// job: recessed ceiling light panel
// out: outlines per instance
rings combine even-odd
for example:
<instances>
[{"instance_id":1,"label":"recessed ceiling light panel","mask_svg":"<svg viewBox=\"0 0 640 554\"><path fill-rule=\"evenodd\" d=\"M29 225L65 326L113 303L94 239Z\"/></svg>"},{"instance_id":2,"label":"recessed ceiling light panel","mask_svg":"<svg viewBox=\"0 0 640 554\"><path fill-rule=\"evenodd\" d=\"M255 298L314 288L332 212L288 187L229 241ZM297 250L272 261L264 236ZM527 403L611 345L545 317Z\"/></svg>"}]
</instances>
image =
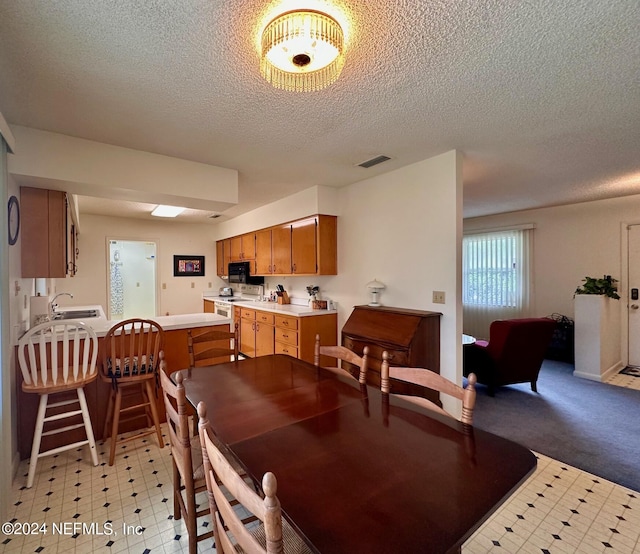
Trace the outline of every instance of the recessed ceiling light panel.
<instances>
[{"instance_id":1,"label":"recessed ceiling light panel","mask_svg":"<svg viewBox=\"0 0 640 554\"><path fill-rule=\"evenodd\" d=\"M151 213L152 216L163 217L175 217L185 210L185 208L181 207L162 205L158 205Z\"/></svg>"}]
</instances>

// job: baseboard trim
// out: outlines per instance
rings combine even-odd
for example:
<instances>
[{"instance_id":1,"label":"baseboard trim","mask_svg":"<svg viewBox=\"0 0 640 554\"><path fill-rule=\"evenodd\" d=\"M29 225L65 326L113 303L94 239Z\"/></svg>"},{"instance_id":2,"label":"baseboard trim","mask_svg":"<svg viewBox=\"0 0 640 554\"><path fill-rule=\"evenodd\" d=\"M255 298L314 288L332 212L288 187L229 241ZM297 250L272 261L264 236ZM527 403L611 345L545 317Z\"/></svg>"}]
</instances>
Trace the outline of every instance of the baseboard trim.
<instances>
[{"instance_id":1,"label":"baseboard trim","mask_svg":"<svg viewBox=\"0 0 640 554\"><path fill-rule=\"evenodd\" d=\"M612 376L616 374L625 367L623 363L619 361L612 366L601 373L601 375L595 375L590 373L574 370L573 374L574 376L598 382L607 382Z\"/></svg>"}]
</instances>

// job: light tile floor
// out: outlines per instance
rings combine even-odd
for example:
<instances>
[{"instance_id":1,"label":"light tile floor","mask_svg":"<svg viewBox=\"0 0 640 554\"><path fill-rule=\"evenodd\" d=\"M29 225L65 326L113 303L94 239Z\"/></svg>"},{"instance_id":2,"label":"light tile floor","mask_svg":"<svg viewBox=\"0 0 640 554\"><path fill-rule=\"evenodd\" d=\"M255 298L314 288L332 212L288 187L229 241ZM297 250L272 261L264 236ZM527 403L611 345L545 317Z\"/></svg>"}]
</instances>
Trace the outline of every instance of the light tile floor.
<instances>
[{"instance_id":1,"label":"light tile floor","mask_svg":"<svg viewBox=\"0 0 640 554\"><path fill-rule=\"evenodd\" d=\"M621 373L618 373L607 380L608 385L609 384L637 390L640 390L640 376Z\"/></svg>"},{"instance_id":2,"label":"light tile floor","mask_svg":"<svg viewBox=\"0 0 640 554\"><path fill-rule=\"evenodd\" d=\"M40 553L104 552L163 553L188 552L186 528L182 520L173 520L172 479L170 448L159 449L155 439L148 437L124 445L118 453L114 466L108 466L108 451L104 444L99 445L99 466L92 467L87 447L40 460L33 489L25 488L28 461L22 461L12 491L12 509L10 525L22 533L0 533L0 552ZM640 552L640 494L547 457L538 454L538 466L535 472L462 547L463 554L495 553L627 553ZM198 552L214 553L213 542L209 540L198 543ZM210 525L208 516L199 520L200 531ZM640 388L640 378L630 376L632 388ZM198 499L203 503L207 500L202 496Z\"/></svg>"}]
</instances>

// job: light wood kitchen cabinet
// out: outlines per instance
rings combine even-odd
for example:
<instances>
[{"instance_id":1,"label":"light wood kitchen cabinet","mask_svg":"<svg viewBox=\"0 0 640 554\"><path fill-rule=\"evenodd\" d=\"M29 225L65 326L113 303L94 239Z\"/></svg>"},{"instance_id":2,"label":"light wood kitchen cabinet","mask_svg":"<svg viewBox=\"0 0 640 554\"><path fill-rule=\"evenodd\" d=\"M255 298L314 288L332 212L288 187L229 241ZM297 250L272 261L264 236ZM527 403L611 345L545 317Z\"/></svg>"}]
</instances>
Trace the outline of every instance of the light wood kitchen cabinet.
<instances>
[{"instance_id":1,"label":"light wood kitchen cabinet","mask_svg":"<svg viewBox=\"0 0 640 554\"><path fill-rule=\"evenodd\" d=\"M272 229L266 229L255 233L256 243L256 275L268 275L273 273L272 256Z\"/></svg>"},{"instance_id":2,"label":"light wood kitchen cabinet","mask_svg":"<svg viewBox=\"0 0 640 554\"><path fill-rule=\"evenodd\" d=\"M277 315L275 319L275 354L287 354L298 359L298 318L286 316Z\"/></svg>"},{"instance_id":3,"label":"light wood kitchen cabinet","mask_svg":"<svg viewBox=\"0 0 640 554\"><path fill-rule=\"evenodd\" d=\"M206 313L215 313L215 301L205 299L204 301L203 299L203 312Z\"/></svg>"},{"instance_id":4,"label":"light wood kitchen cabinet","mask_svg":"<svg viewBox=\"0 0 640 554\"><path fill-rule=\"evenodd\" d=\"M65 192L27 187L21 187L21 234L22 277L33 278L62 278L68 274L74 275L76 271L76 251L77 253L75 226L71 221Z\"/></svg>"},{"instance_id":5,"label":"light wood kitchen cabinet","mask_svg":"<svg viewBox=\"0 0 640 554\"><path fill-rule=\"evenodd\" d=\"M226 239L230 244L228 261L250 261L250 274L259 276L272 275L337 275L337 216L316 215L310 217ZM219 240L216 245L218 259L226 253ZM226 275L227 270L218 265L218 275Z\"/></svg>"},{"instance_id":6,"label":"light wood kitchen cabinet","mask_svg":"<svg viewBox=\"0 0 640 554\"><path fill-rule=\"evenodd\" d=\"M241 308L241 326L240 350L246 357L253 357L274 354L274 317L271 313L244 308Z\"/></svg>"},{"instance_id":7,"label":"light wood kitchen cabinet","mask_svg":"<svg viewBox=\"0 0 640 554\"><path fill-rule=\"evenodd\" d=\"M303 316L285 315L264 310L247 308L242 307L240 323L240 352L248 357L252 357L276 353L289 355L313 363L316 333L320 335L322 345L337 345L337 313L321 313L311 316Z\"/></svg>"},{"instance_id":8,"label":"light wood kitchen cabinet","mask_svg":"<svg viewBox=\"0 0 640 554\"><path fill-rule=\"evenodd\" d=\"M291 224L275 227L256 232L256 275L288 275L292 274L291 254L292 250L291 241Z\"/></svg>"},{"instance_id":9,"label":"light wood kitchen cabinet","mask_svg":"<svg viewBox=\"0 0 640 554\"><path fill-rule=\"evenodd\" d=\"M252 232L243 235L232 237L230 239L230 261L233 262L246 261L250 262L250 272L252 275L256 275L256 247L255 245L256 233Z\"/></svg>"},{"instance_id":10,"label":"light wood kitchen cabinet","mask_svg":"<svg viewBox=\"0 0 640 554\"><path fill-rule=\"evenodd\" d=\"M317 264L317 253L316 232L317 220L314 218L298 222L292 225L291 241L292 271L293 274L316 274L318 269Z\"/></svg>"},{"instance_id":11,"label":"light wood kitchen cabinet","mask_svg":"<svg viewBox=\"0 0 640 554\"><path fill-rule=\"evenodd\" d=\"M272 274L279 275L287 275L292 273L291 244L291 225L289 224L272 228L272 246L271 250L272 264Z\"/></svg>"},{"instance_id":12,"label":"light wood kitchen cabinet","mask_svg":"<svg viewBox=\"0 0 640 554\"><path fill-rule=\"evenodd\" d=\"M231 258L231 239L224 239L216 242L216 260L217 272L216 270L218 276L228 276L228 264Z\"/></svg>"}]
</instances>

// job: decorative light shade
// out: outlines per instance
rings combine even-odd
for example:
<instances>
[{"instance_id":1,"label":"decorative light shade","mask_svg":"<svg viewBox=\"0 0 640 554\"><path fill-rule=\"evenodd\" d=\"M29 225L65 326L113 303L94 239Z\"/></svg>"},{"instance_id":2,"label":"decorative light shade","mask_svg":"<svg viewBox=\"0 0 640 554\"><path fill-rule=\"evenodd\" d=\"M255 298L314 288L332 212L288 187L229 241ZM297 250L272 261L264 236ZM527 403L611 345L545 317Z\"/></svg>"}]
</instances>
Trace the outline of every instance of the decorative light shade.
<instances>
[{"instance_id":1,"label":"decorative light shade","mask_svg":"<svg viewBox=\"0 0 640 554\"><path fill-rule=\"evenodd\" d=\"M342 28L336 20L324 13L313 10L294 10L282 14L274 19L267 25L262 34L262 48L261 71L265 79L277 88L298 92L318 91L328 86L338 79L344 64L344 37Z\"/></svg>"},{"instance_id":2,"label":"decorative light shade","mask_svg":"<svg viewBox=\"0 0 640 554\"><path fill-rule=\"evenodd\" d=\"M375 279L366 285L370 292L372 296L372 301L367 305L372 306L380 306L379 299L379 293L387 287L383 284Z\"/></svg>"}]
</instances>

